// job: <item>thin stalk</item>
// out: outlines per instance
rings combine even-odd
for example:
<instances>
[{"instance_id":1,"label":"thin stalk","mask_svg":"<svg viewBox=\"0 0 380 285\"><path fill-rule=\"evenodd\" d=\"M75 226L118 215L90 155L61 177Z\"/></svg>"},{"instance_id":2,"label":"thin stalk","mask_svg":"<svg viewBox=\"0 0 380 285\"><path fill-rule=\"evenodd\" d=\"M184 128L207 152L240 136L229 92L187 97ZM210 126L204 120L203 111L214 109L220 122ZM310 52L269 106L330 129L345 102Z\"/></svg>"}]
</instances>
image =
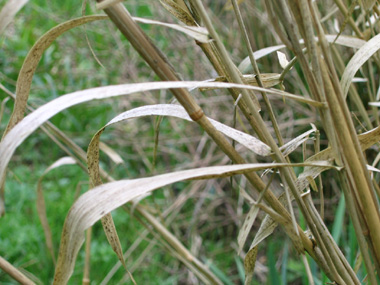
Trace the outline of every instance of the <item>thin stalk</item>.
<instances>
[{"instance_id":1,"label":"thin stalk","mask_svg":"<svg viewBox=\"0 0 380 285\"><path fill-rule=\"evenodd\" d=\"M346 189L349 189L348 185L341 188L345 191L344 194L347 210L349 214L355 230L357 240L364 262L370 282L370 284L375 284L377 283L375 274L375 270L372 263L365 238L363 234L359 219L357 213L355 206L354 200L351 193ZM341 184L347 184L346 178L341 172L339 175Z\"/></svg>"},{"instance_id":2,"label":"thin stalk","mask_svg":"<svg viewBox=\"0 0 380 285\"><path fill-rule=\"evenodd\" d=\"M320 223L316 217L314 222L319 231L325 233L323 236L324 240L324 244L325 244L334 262L335 266L337 266L338 271L345 280L345 282L350 282L350 283L359 285L360 283L355 273L352 269L343 255L341 251L337 246L333 238L324 223ZM307 204L311 206L309 208L311 211L311 215L313 218L319 215L312 201L310 195L307 199Z\"/></svg>"},{"instance_id":3,"label":"thin stalk","mask_svg":"<svg viewBox=\"0 0 380 285\"><path fill-rule=\"evenodd\" d=\"M244 23L238 4L236 0L231 0L241 33L242 33L245 44L248 51L249 58L255 74L256 74L256 79L259 86L263 88L264 86L261 77L260 71L256 61L254 55L248 36ZM267 96L266 92L261 92L263 98L266 106L268 110L270 119L280 146L284 145L283 139L281 135L277 121L274 114L272 106Z\"/></svg>"},{"instance_id":4,"label":"thin stalk","mask_svg":"<svg viewBox=\"0 0 380 285\"><path fill-rule=\"evenodd\" d=\"M359 199L358 205L363 213L369 228L369 234L376 253L375 257L379 262L380 258L380 233L380 218L378 208L373 189L360 147L352 122L347 114L348 112L345 102L342 102L342 96L336 95L329 77L327 76L328 72L327 68L322 65L325 84L326 89L328 94L327 98L335 124L335 128L339 139L341 152L343 156L349 177L352 182L353 188L352 190L356 192Z\"/></svg>"},{"instance_id":5,"label":"thin stalk","mask_svg":"<svg viewBox=\"0 0 380 285\"><path fill-rule=\"evenodd\" d=\"M4 272L10 276L15 280L21 284L30 285L34 285L35 283L27 277L15 267L2 257L0 255L0 267Z\"/></svg>"},{"instance_id":6,"label":"thin stalk","mask_svg":"<svg viewBox=\"0 0 380 285\"><path fill-rule=\"evenodd\" d=\"M309 283L307 284L313 285L315 284L314 281L312 274L307 258L305 254L302 254L302 260L304 264L306 271Z\"/></svg>"},{"instance_id":7,"label":"thin stalk","mask_svg":"<svg viewBox=\"0 0 380 285\"><path fill-rule=\"evenodd\" d=\"M151 215L148 211L141 211L142 207L136 209L141 216L152 225L155 231L151 231L153 232L158 231L163 238L178 255L183 260L185 264L188 263L191 267L195 267L197 270L194 270L194 273L196 273L198 269L204 277L200 278L204 280L205 276L207 281L216 284L223 284L209 269L206 265L202 263L198 260L193 260L193 256L189 250L180 243L176 237L165 227L160 223L156 223L156 218Z\"/></svg>"},{"instance_id":8,"label":"thin stalk","mask_svg":"<svg viewBox=\"0 0 380 285\"><path fill-rule=\"evenodd\" d=\"M313 73L310 68L299 42L297 35L299 34L297 27L292 20L290 13L286 5L285 1L281 0L277 0L276 3L280 6L278 7L282 12L277 14L278 15L285 28L292 46L290 47L293 51L297 57L307 81L309 87L311 91L311 95L314 100L326 103L324 92L320 85L318 85ZM326 107L319 109L324 129L326 132L330 143L334 146L332 151L336 152L336 151L338 144L336 140L335 133L333 127L330 123L326 123L332 121L331 116ZM337 161L338 165L340 165L339 156L338 158L337 152L334 156Z\"/></svg>"},{"instance_id":9,"label":"thin stalk","mask_svg":"<svg viewBox=\"0 0 380 285\"><path fill-rule=\"evenodd\" d=\"M352 176L348 173L345 178L348 182L342 184L343 190L345 193L349 193L353 197L355 208L352 207L351 209L356 215L360 220L360 225L366 228L364 229L358 227L354 230L362 231L366 233L365 235L367 239L369 247L374 257L376 257L375 245L373 243L370 236L368 236L369 229L367 228L368 226L362 211L360 209L360 203L357 191L356 190L354 184L352 180ZM324 53L325 60L329 67L331 74L334 78L333 82L339 82L336 72L327 48L328 45L326 40L322 29L318 21L316 21L317 25L317 29L321 46ZM379 259L373 258L378 272L380 271ZM335 87L339 94L340 92L340 87L337 83ZM313 14L314 19L317 18L315 10ZM357 138L355 134L354 139L354 143ZM355 232L359 236L361 233ZM312 10L314 5L311 5ZM345 179L341 181L346 181Z\"/></svg>"},{"instance_id":10,"label":"thin stalk","mask_svg":"<svg viewBox=\"0 0 380 285\"><path fill-rule=\"evenodd\" d=\"M339 272L339 268L342 268L342 265L339 259L336 255L337 254L331 254L329 250L329 247L327 243L325 235L321 233L321 229L320 224L316 223L315 224L313 220L311 223L308 223L310 229L313 234L313 236L317 242L325 260L328 265L329 269L332 273L333 279L330 279L340 284L345 284L345 283L342 278L343 278L342 274ZM310 207L306 210L310 211L309 216L313 216L312 215ZM305 199L306 203L309 200Z\"/></svg>"},{"instance_id":11,"label":"thin stalk","mask_svg":"<svg viewBox=\"0 0 380 285\"><path fill-rule=\"evenodd\" d=\"M314 37L312 39L313 31L310 19L311 19L309 10L305 1L301 2L300 6L301 10L303 24L304 28L302 30L305 37L307 46L310 51L312 60L313 71L318 73L316 74L312 74L299 45L297 37L296 26L292 22L290 14L284 0L278 0L278 4L283 13L279 13L279 16L287 28L286 28L296 54L298 57L305 73L313 94L317 100L324 102L325 98L324 90L316 87L326 80L326 79L320 76L325 75L323 69L321 73L319 58L315 44ZM330 120L325 120L331 118L330 115L326 110L322 110L322 120L324 123L329 138L333 145L333 150L338 144L335 138L334 129L327 123L332 121ZM334 251L329 250L329 254L331 254L334 262L338 262L337 264L340 272L347 282L349 277L346 270L342 266L338 257ZM323 232L321 228L317 229L322 235L321 237L325 242L327 237ZM319 217L317 224L319 225L323 224L323 222ZM336 249L337 245L332 242L332 246ZM314 219L319 215L315 216L310 213ZM292 8L296 10L296 7Z\"/></svg>"},{"instance_id":12,"label":"thin stalk","mask_svg":"<svg viewBox=\"0 0 380 285\"><path fill-rule=\"evenodd\" d=\"M297 226L296 218L294 212L291 202L291 199L288 187L284 187L285 189L285 194L287 202L289 206L289 210L292 218L293 225L297 234L299 234L299 232ZM303 262L309 281L309 284L314 285L314 281L312 276L309 264L306 257L304 253L301 253L301 258ZM286 179L282 178L283 181L286 181L284 180Z\"/></svg>"},{"instance_id":13,"label":"thin stalk","mask_svg":"<svg viewBox=\"0 0 380 285\"><path fill-rule=\"evenodd\" d=\"M302 198L307 206L305 209L306 213L304 216L308 225L310 229L317 241L318 246L320 247L324 255L324 259L329 263L329 267L335 275L333 280L337 281L340 285L339 279L343 278L347 284L347 282L351 282L351 280L348 273L344 270L344 266L339 257L336 253L338 249L339 250L335 242L330 238L328 230L322 220L317 211L312 211L314 210L314 206L311 199L305 199L305 197L310 197L310 192L309 194L303 195Z\"/></svg>"},{"instance_id":14,"label":"thin stalk","mask_svg":"<svg viewBox=\"0 0 380 285\"><path fill-rule=\"evenodd\" d=\"M278 20L278 16L276 15L272 1L263 1L265 2L266 10L268 14L268 16L277 34L280 38L282 43L286 45L288 49L291 49L292 44L291 43L288 38L284 32L281 28Z\"/></svg>"},{"instance_id":15,"label":"thin stalk","mask_svg":"<svg viewBox=\"0 0 380 285\"><path fill-rule=\"evenodd\" d=\"M297 61L297 57L294 57L285 67L282 72L280 76L279 81L282 83L285 77L285 76L295 64Z\"/></svg>"},{"instance_id":16,"label":"thin stalk","mask_svg":"<svg viewBox=\"0 0 380 285\"><path fill-rule=\"evenodd\" d=\"M321 70L319 64L319 57L320 57L314 37L314 31L312 23L312 17L311 17L308 5L307 0L300 0L296 2L298 2L301 14L303 25L302 25L305 31L305 35L304 36L308 54L311 58L311 64L314 76L315 76L318 86L322 86L322 79Z\"/></svg>"},{"instance_id":17,"label":"thin stalk","mask_svg":"<svg viewBox=\"0 0 380 285\"><path fill-rule=\"evenodd\" d=\"M217 47L222 55L224 55L223 59L226 61L226 65L228 65L229 58L228 54L225 49L213 27L213 26L203 6L199 0L194 0L194 5L197 9L205 24L211 36L215 41ZM284 162L284 159L273 139L265 127L263 123L262 119L257 112L250 113L255 119L257 125L255 130L259 127L259 137L268 144L272 149L278 161ZM286 181L302 210L305 206L301 200L294 184L293 177L290 172L286 169L283 170ZM302 212L307 214L304 208ZM234 70L231 68L232 72ZM243 97L244 99L244 92Z\"/></svg>"},{"instance_id":18,"label":"thin stalk","mask_svg":"<svg viewBox=\"0 0 380 285\"><path fill-rule=\"evenodd\" d=\"M370 80L371 84L371 89L367 89L372 91L370 92L369 93L370 101L376 101L376 85L375 87L376 82L374 76L375 72L373 69L373 68L372 64L368 63L369 73ZM379 125L380 121L379 120L379 116L377 108L374 106L370 106L372 111L372 114L375 119L376 125ZM372 128L372 124L368 126L371 126Z\"/></svg>"},{"instance_id":19,"label":"thin stalk","mask_svg":"<svg viewBox=\"0 0 380 285\"><path fill-rule=\"evenodd\" d=\"M323 188L322 177L320 174L318 177L319 185L319 189L318 189L320 196L320 215L323 222L324 219L324 197ZM320 133L318 129L315 133L315 141L314 145L315 153L319 153L320 151Z\"/></svg>"},{"instance_id":20,"label":"thin stalk","mask_svg":"<svg viewBox=\"0 0 380 285\"><path fill-rule=\"evenodd\" d=\"M253 126L259 137L271 147L277 160L282 162L286 161L285 160L267 129L266 128L264 123L258 112L251 112L249 115L253 117L256 124ZM194 7L198 8L198 12L201 17L211 36L215 41L216 46L221 54L226 66L228 66L230 60L229 56L215 31L211 22L202 4L199 0L192 0ZM298 203L304 215L307 215L307 210L306 212L305 206L295 186L293 176L291 172L287 169L280 170L284 173L285 179ZM243 100L249 96L244 94L244 90L242 90ZM232 72L235 70L231 67L230 70ZM239 80L235 75L234 79Z\"/></svg>"},{"instance_id":21,"label":"thin stalk","mask_svg":"<svg viewBox=\"0 0 380 285\"><path fill-rule=\"evenodd\" d=\"M340 0L334 0L335 3L338 7L341 12L345 18L347 18L348 23L351 27L357 36L362 39L364 38L364 36L356 25L354 21L349 14L347 9L344 3Z\"/></svg>"},{"instance_id":22,"label":"thin stalk","mask_svg":"<svg viewBox=\"0 0 380 285\"><path fill-rule=\"evenodd\" d=\"M321 69L319 61L320 55L315 42L314 36L314 32L312 23L312 19L307 0L300 0L299 2L302 18L304 25L306 41L307 46L309 54L311 54L313 71L318 83L322 86L324 80L321 73ZM350 275L354 282L359 282L356 277L354 273L346 260L342 255L340 250L330 235L329 232L319 227L324 225L322 220L318 220L318 224L316 221L317 228L319 228L319 232L326 233L321 236L326 244L330 247L329 251L334 261L334 263L338 265L338 269L342 276L348 282ZM313 203L310 201L309 206L311 211L315 211L311 214L314 219L318 214L314 207ZM337 256L341 259L343 267L337 262ZM334 249L336 253L333 252Z\"/></svg>"},{"instance_id":23,"label":"thin stalk","mask_svg":"<svg viewBox=\"0 0 380 285\"><path fill-rule=\"evenodd\" d=\"M199 0L191 0L191 1L198 12L210 34L211 37L214 41L217 49L220 54L221 58L220 59L229 75L232 79L236 83L245 84L236 70L236 67L231 60L229 55L219 37L215 30L209 17L202 4ZM252 100L251 95L248 91L244 89L240 91L242 95L242 99L248 108L249 112L254 113L258 112L258 108Z\"/></svg>"}]
</instances>

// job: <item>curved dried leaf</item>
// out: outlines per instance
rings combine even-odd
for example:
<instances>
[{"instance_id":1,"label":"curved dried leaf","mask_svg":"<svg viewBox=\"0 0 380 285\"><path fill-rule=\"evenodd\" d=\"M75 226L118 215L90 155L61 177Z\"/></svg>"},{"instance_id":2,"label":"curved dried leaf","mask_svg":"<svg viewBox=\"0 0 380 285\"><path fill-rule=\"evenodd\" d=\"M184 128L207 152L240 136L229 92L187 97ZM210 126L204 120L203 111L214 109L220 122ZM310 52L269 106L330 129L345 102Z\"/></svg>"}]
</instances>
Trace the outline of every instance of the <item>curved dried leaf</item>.
<instances>
[{"instance_id":1,"label":"curved dried leaf","mask_svg":"<svg viewBox=\"0 0 380 285\"><path fill-rule=\"evenodd\" d=\"M56 264L56 260L53 243L51 231L48 221L46 213L46 208L45 201L43 193L42 182L45 175L50 171L61 166L65 165L69 165L76 164L76 162L73 158L69 157L63 157L57 161L47 168L41 176L38 181L37 188L37 197L36 202L37 208L37 212L44 232L46 244L49 252L52 258L54 264Z\"/></svg>"},{"instance_id":2,"label":"curved dried leaf","mask_svg":"<svg viewBox=\"0 0 380 285\"><path fill-rule=\"evenodd\" d=\"M44 51L61 35L67 31L74 28L89 22L106 19L109 17L102 15L94 15L92 16L86 16L67 21L51 29L41 37L40 37L31 49L25 59L19 74L16 87L16 93L15 106L6 130L5 134L17 124L24 116L33 76Z\"/></svg>"},{"instance_id":3,"label":"curved dried leaf","mask_svg":"<svg viewBox=\"0 0 380 285\"><path fill-rule=\"evenodd\" d=\"M133 17L133 19L137 22L148 24L158 25L171 28L177 30L186 34L198 41L204 43L206 43L210 41L208 32L206 28L197 26L183 26L175 24L171 24L153 20L149 20L144 18Z\"/></svg>"},{"instance_id":4,"label":"curved dried leaf","mask_svg":"<svg viewBox=\"0 0 380 285\"><path fill-rule=\"evenodd\" d=\"M358 49L362 47L366 42L364 40L349 36L344 35L340 35L338 39L336 40L335 44L338 44L344 46ZM286 47L285 45L279 45L275 46L264 48L254 52L253 54L256 60ZM238 67L240 71L244 73L245 72L249 69L250 65L250 61L249 57L246 57L239 65ZM326 35L326 40L331 43L334 42L335 39L337 35ZM300 40L300 43L303 43L303 40ZM315 39L318 40L318 38Z\"/></svg>"},{"instance_id":5,"label":"curved dried leaf","mask_svg":"<svg viewBox=\"0 0 380 285\"><path fill-rule=\"evenodd\" d=\"M238 240L238 253L240 253L243 248L244 245L253 225L255 221L259 211L259 207L255 206L257 205L252 205L249 211L239 232L237 240Z\"/></svg>"},{"instance_id":6,"label":"curved dried leaf","mask_svg":"<svg viewBox=\"0 0 380 285\"><path fill-rule=\"evenodd\" d=\"M95 140L99 140L99 137L106 127L119 122L135 118L146 116L168 116L183 119L188 121L192 121L191 119L183 107L179 105L169 104L159 104L157 105L152 105L140 107L127 111L117 116L108 123L101 129L97 133L92 140L89 146L89 152L98 153L98 142L95 143ZM252 136L211 119L209 118L210 122L214 125L215 128L227 136L240 143L257 154L262 156L266 156L270 155L271 151L269 147L265 144L256 138ZM93 150L93 146L97 148L97 150Z\"/></svg>"},{"instance_id":7,"label":"curved dried leaf","mask_svg":"<svg viewBox=\"0 0 380 285\"><path fill-rule=\"evenodd\" d=\"M251 245L251 247L255 247L256 246L266 238L272 234L274 230L278 225L269 215L266 215L262 222L258 231Z\"/></svg>"},{"instance_id":8,"label":"curved dried leaf","mask_svg":"<svg viewBox=\"0 0 380 285\"><path fill-rule=\"evenodd\" d=\"M351 83L356 73L367 60L375 53L380 49L380 34L372 38L367 42L356 52L347 65L345 69L340 82L342 90L343 96L346 97Z\"/></svg>"},{"instance_id":9,"label":"curved dried leaf","mask_svg":"<svg viewBox=\"0 0 380 285\"><path fill-rule=\"evenodd\" d=\"M136 198L149 192L173 183L185 180L194 179L205 179L223 177L271 168L286 167L291 167L298 164L266 163L268 164L253 164L237 165L219 166L200 168L175 172L144 178L118 181L105 184L96 187L82 195L74 204L67 215L62 233L60 249L54 280L54 284L67 284L73 270L77 254L84 241L84 231L107 214L126 203ZM316 165L325 166L326 162L316 162L311 165Z\"/></svg>"},{"instance_id":10,"label":"curved dried leaf","mask_svg":"<svg viewBox=\"0 0 380 285\"><path fill-rule=\"evenodd\" d=\"M0 13L0 34L2 34L5 29L13 19L17 13L29 0L9 0L3 7Z\"/></svg>"},{"instance_id":11,"label":"curved dried leaf","mask_svg":"<svg viewBox=\"0 0 380 285\"><path fill-rule=\"evenodd\" d=\"M270 94L284 94L277 90L261 88L260 87L230 83L209 82L189 81L191 82L181 81L168 82L153 82L129 84L118 85L94 88L70 93L55 99L39 108L27 116L7 133L0 143L0 170L1 184L5 177L6 168L16 148L32 133L42 124L58 113L72 106L89 101L103 99L118 96L127 95L138 92L142 92L152 90L180 88L195 88L206 87L229 88L242 88L260 91L264 91Z\"/></svg>"},{"instance_id":12,"label":"curved dried leaf","mask_svg":"<svg viewBox=\"0 0 380 285\"><path fill-rule=\"evenodd\" d=\"M194 19L189 10L182 5L178 4L175 2L171 0L159 0L163 7L179 20L189 26L197 26L195 19Z\"/></svg>"},{"instance_id":13,"label":"curved dried leaf","mask_svg":"<svg viewBox=\"0 0 380 285\"><path fill-rule=\"evenodd\" d=\"M286 48L286 46L284 45L276 45L278 46L273 46L264 48L257 51L253 52L254 58L257 60L263 57L281 49ZM238 69L243 73L245 73L251 66L251 64L249 56L247 56L247 57L243 59L241 63L239 64Z\"/></svg>"},{"instance_id":14,"label":"curved dried leaf","mask_svg":"<svg viewBox=\"0 0 380 285\"><path fill-rule=\"evenodd\" d=\"M25 59L19 74L16 87L16 95L15 106L6 130L5 134L24 117L24 113L26 108L26 104L28 99L33 76L44 51L61 35L69 30L87 23L94 21L108 19L108 16L104 15L94 15L90 16L85 16L67 21L51 29L41 37L40 37L31 49ZM208 41L208 33L205 28L197 27L182 27L178 25L162 23L162 22L148 20L141 18L134 18L136 21L153 24L157 24L170 27L181 31L195 38L200 41L204 42Z\"/></svg>"},{"instance_id":15,"label":"curved dried leaf","mask_svg":"<svg viewBox=\"0 0 380 285\"><path fill-rule=\"evenodd\" d=\"M379 126L375 128L362 134L358 135L358 137L361 147L363 151L367 149L376 143L378 143L380 140L380 126Z\"/></svg>"},{"instance_id":16,"label":"curved dried leaf","mask_svg":"<svg viewBox=\"0 0 380 285\"><path fill-rule=\"evenodd\" d=\"M317 130L315 126L312 123L312 129L298 136L282 146L280 149L283 153L284 156L286 156L290 154L292 152L300 145L309 138L308 137L308 136Z\"/></svg>"},{"instance_id":17,"label":"curved dried leaf","mask_svg":"<svg viewBox=\"0 0 380 285\"><path fill-rule=\"evenodd\" d=\"M353 36L344 35L340 35L338 39L335 42L335 44L337 44L348 47L356 49L360 49L365 43L366 45L366 41ZM328 42L333 43L336 38L337 35L326 35L326 39Z\"/></svg>"}]
</instances>

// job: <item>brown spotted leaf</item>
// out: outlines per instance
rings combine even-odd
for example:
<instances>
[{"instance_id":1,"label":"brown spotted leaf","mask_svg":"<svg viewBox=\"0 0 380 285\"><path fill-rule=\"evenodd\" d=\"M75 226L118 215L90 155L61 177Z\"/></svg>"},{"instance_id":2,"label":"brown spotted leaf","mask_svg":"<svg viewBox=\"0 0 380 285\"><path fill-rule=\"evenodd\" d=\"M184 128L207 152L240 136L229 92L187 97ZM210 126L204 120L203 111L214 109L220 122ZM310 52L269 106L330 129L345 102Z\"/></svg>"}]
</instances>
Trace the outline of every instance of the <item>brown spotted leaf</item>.
<instances>
[{"instance_id":1,"label":"brown spotted leaf","mask_svg":"<svg viewBox=\"0 0 380 285\"><path fill-rule=\"evenodd\" d=\"M258 247L258 246L251 248L246 255L244 259L245 279L245 284L247 285L251 284L254 272L256 260L257 259Z\"/></svg>"},{"instance_id":2,"label":"brown spotted leaf","mask_svg":"<svg viewBox=\"0 0 380 285\"><path fill-rule=\"evenodd\" d=\"M33 76L44 51L61 35L67 31L89 22L106 19L109 17L102 15L95 15L93 16L86 16L67 21L51 29L40 38L36 42L29 52L24 62L19 74L16 86L16 95L15 106L6 130L5 134L17 124L24 116Z\"/></svg>"}]
</instances>

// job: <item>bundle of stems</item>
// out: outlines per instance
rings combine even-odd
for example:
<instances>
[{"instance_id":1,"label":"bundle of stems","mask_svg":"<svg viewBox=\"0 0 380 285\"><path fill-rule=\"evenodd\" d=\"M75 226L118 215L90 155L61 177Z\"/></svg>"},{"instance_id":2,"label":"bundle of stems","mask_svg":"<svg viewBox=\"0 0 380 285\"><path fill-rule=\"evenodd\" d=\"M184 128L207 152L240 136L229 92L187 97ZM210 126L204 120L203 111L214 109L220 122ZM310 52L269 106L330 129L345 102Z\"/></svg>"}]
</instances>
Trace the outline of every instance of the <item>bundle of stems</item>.
<instances>
[{"instance_id":1,"label":"bundle of stems","mask_svg":"<svg viewBox=\"0 0 380 285\"><path fill-rule=\"evenodd\" d=\"M316 5L313 1L302 0L296 1L273 0L266 2L266 7L274 27L283 42L295 55L306 80L312 98L316 101L323 103L323 107L318 109L322 124L332 150L335 163L343 168L339 173L339 184L345 196L349 214L353 222L367 270L369 281L376 283L375 269L379 273L380 249L380 219L378 205L373 185L366 167L366 163L340 83L333 59L332 48L327 42ZM295 173L288 167L279 170L287 199L283 205L256 173L245 173L246 178L258 192L264 192L263 197L274 212L283 217L283 226L298 252L303 256L307 252L319 265L329 278L339 284L360 284L358 278L332 237L309 195L304 195L297 189ZM245 79L233 63L214 27L206 8L200 0L189 0L187 4L185 1L162 1L179 15L186 10L187 24L206 27L211 40L207 43L198 43L220 76L224 76L230 82L245 84ZM162 80L171 81L180 80L167 60L133 20L126 8L120 3L111 3L103 9L127 39ZM270 133L260 113L260 109L255 93L244 89L231 89L230 91L255 134L272 149L272 158L279 163L289 162L280 150L283 140L269 100L263 91L262 96L270 117L276 138ZM236 164L247 163L231 144L209 121L190 93L185 89L171 89L173 95L186 110L191 118L202 127L224 153ZM239 23L241 34L245 38L251 62L259 85L263 86L258 68L248 39L237 3L231 0ZM313 238L308 237L297 223L290 202L293 196L306 221ZM301 46L300 39L304 40L306 51ZM308 270L307 260L303 259ZM309 275L311 284L313 278Z\"/></svg>"}]
</instances>

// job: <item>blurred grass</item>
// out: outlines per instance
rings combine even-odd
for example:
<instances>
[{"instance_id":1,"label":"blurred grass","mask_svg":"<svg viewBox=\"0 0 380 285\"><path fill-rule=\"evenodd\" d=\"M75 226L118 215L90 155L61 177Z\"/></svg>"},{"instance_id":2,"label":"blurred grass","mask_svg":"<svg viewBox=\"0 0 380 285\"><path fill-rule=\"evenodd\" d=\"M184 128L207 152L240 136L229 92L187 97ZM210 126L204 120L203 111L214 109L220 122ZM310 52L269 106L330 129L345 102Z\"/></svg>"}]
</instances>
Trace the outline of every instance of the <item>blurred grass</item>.
<instances>
[{"instance_id":1,"label":"blurred grass","mask_svg":"<svg viewBox=\"0 0 380 285\"><path fill-rule=\"evenodd\" d=\"M43 104L63 94L92 87L119 83L153 81L157 79L110 22L89 24L86 28L92 47L105 68L100 67L92 56L85 39L83 29L77 29L64 35L47 50L40 63L32 84L30 102L39 105ZM243 279L240 260L236 255L236 238L242 218L236 214L236 208L243 207L243 213L247 213L247 205L239 206L237 197L227 180L218 180L211 183L203 182L199 185L188 182L178 183L155 193L143 202L157 211L157 216L172 205L180 194L193 193L167 226L190 248L196 245L194 237L200 238L201 244L194 254L207 258L213 272L227 284L240 284ZM45 135L38 131L27 140L17 152L10 167L6 188L6 203L7 214L1 221L0 234L0 254L14 265L36 275L43 284L50 283L54 272L54 267L45 245L43 233L35 208L35 193L38 178L47 167L65 154ZM59 23L81 15L80 2L72 0L58 1L33 0L21 10L10 28L0 39L0 82L14 93L17 76L27 52L41 35ZM160 139L156 173L228 162L222 154L194 124L164 118L160 128ZM154 118L144 118L110 128L103 135L101 139L115 149L125 159L125 164L116 167L106 156L101 156L102 166L117 178L133 178L152 174L151 164L154 145ZM122 101L110 100L73 107L50 120L86 150L92 135L119 112L145 104L166 103L172 96L164 91L133 95ZM57 250L64 219L75 197L75 190L79 185L81 193L87 190L87 175L76 166L67 166L53 171L44 179L44 190L48 216ZM302 265L293 249L288 247L287 242L278 243L284 233L277 231L277 238L268 240L259 250L255 284L305 284ZM200 51L189 38L150 25L141 25L157 45L168 55L176 69L186 80L212 78L215 74ZM192 279L186 268L157 242L132 273L138 284L181 284ZM315 122L315 110L279 99L275 102L277 115L285 137L290 138L308 128L308 122ZM91 277L95 284L99 284L117 261L98 223L94 226L92 248ZM340 245L350 252L349 264L354 264L357 245L352 225L345 221L341 208L326 209L326 218L336 235L340 234ZM232 120L232 100L219 92L196 95L209 116L229 124ZM129 248L145 228L135 219L134 214L127 214L119 208L113 214L124 251ZM135 16L173 21L168 14L155 3L148 1L126 1L129 11ZM238 33L229 33L237 25L233 20L228 27L220 20L219 28L233 58L238 63L246 54ZM257 26L250 25L248 29L256 29L253 33L253 48L258 49L276 44L276 36L259 32L265 24L257 13L262 9L259 5L256 10L247 10L253 15L251 22L258 22ZM305 92L299 83L304 80L302 72L296 67L286 85L287 89L299 94ZM156 241L150 233L126 261L131 268L150 244ZM259 61L259 67L262 72L275 72L280 70L273 54ZM82 252L77 260L75 274L70 281L73 285L80 283L84 257ZM216 16L232 20L221 3L211 1L211 6ZM332 205L342 199L333 189L326 188L326 205ZM12 103L8 101L6 111L0 127L2 132L10 115ZM125 274L120 268L115 275L111 284L118 284ZM4 284L15 284L1 271L0 282ZM292 161L302 161L301 153L291 154ZM88 14L96 13L92 3L87 9ZM334 215L342 218L333 225ZM295 112L288 112L290 104ZM1 101L6 95L0 92ZM268 118L264 107L263 116ZM252 232L258 229L257 223Z\"/></svg>"}]
</instances>

